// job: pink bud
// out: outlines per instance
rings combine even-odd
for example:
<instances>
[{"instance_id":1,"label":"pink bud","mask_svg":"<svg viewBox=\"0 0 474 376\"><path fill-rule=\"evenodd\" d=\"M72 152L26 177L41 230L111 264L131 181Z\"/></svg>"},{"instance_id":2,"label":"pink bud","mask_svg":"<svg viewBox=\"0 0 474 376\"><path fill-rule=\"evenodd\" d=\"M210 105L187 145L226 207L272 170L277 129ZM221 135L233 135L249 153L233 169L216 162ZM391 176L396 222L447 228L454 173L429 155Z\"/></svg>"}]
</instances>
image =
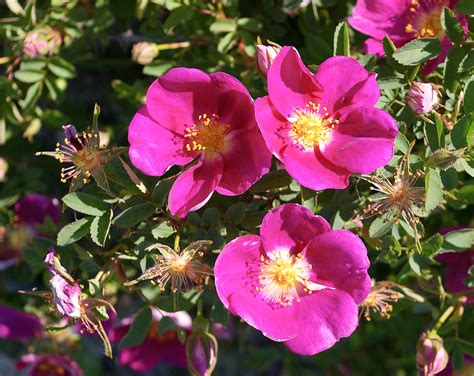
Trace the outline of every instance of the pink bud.
<instances>
[{"instance_id":1,"label":"pink bud","mask_svg":"<svg viewBox=\"0 0 474 376\"><path fill-rule=\"evenodd\" d=\"M30 57L35 57L39 55L44 56L49 56L57 53L59 48L62 43L62 37L59 31L54 29L49 26L44 26L33 30L27 33L26 37L23 43L23 50L24 54Z\"/></svg>"},{"instance_id":2,"label":"pink bud","mask_svg":"<svg viewBox=\"0 0 474 376\"><path fill-rule=\"evenodd\" d=\"M438 92L434 84L426 83L414 82L410 88L407 93L406 100L407 103L415 113L419 115L428 113L434 109L437 105L439 101Z\"/></svg>"},{"instance_id":3,"label":"pink bud","mask_svg":"<svg viewBox=\"0 0 474 376\"><path fill-rule=\"evenodd\" d=\"M280 51L281 47L261 45L257 45L257 67L261 74L266 77L269 70L274 60Z\"/></svg>"},{"instance_id":4,"label":"pink bud","mask_svg":"<svg viewBox=\"0 0 474 376\"><path fill-rule=\"evenodd\" d=\"M186 350L188 369L193 376L210 376L215 368L217 361L217 356L218 346L215 337L209 333L201 333L197 334L193 334L189 336L186 342Z\"/></svg>"},{"instance_id":5,"label":"pink bud","mask_svg":"<svg viewBox=\"0 0 474 376\"><path fill-rule=\"evenodd\" d=\"M422 376L429 376L438 374L446 368L449 358L448 354L444 347L442 338L435 334L423 333L420 338L417 345L416 361Z\"/></svg>"}]
</instances>

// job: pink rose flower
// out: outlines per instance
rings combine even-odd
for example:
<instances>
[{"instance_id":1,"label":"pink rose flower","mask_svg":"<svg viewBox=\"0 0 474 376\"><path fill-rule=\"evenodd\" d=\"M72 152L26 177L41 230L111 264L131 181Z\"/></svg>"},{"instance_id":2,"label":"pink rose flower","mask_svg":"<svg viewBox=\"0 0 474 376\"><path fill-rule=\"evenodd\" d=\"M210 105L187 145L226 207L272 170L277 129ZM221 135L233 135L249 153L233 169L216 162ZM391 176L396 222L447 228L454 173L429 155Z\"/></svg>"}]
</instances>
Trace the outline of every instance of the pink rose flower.
<instances>
[{"instance_id":1,"label":"pink rose flower","mask_svg":"<svg viewBox=\"0 0 474 376\"><path fill-rule=\"evenodd\" d=\"M153 321L149 331L143 343L137 346L122 348L119 352L119 361L121 365L126 365L136 372L144 373L150 371L159 363L163 360L182 368L186 368L186 360L185 345L181 343L178 339L176 331L171 329L160 335L158 332L158 324L161 319L166 316L171 318L177 327L190 331L193 322L188 313L184 311L169 313L153 307L152 309ZM129 317L122 320L116 327L109 331L110 340L114 343L119 343L127 333L134 318Z\"/></svg>"},{"instance_id":2,"label":"pink rose flower","mask_svg":"<svg viewBox=\"0 0 474 376\"><path fill-rule=\"evenodd\" d=\"M83 376L84 374L79 365L67 355L53 354L35 354L32 353L23 355L17 363L16 366L19 371L27 370L27 376Z\"/></svg>"},{"instance_id":3,"label":"pink rose flower","mask_svg":"<svg viewBox=\"0 0 474 376\"><path fill-rule=\"evenodd\" d=\"M221 194L231 196L243 193L268 171L271 165L271 156L266 147L255 121L252 99L247 90L237 79L225 73L214 73L209 75L197 69L183 68L172 69L153 83L147 93L146 106L142 107L131 121L128 137L131 146L129 152L132 163L146 175L161 176L173 165L186 165L196 159L196 163L189 167L177 178L170 192L168 202L171 213L180 217L185 217L189 211L197 210L207 203L215 190Z\"/></svg>"},{"instance_id":4,"label":"pink rose flower","mask_svg":"<svg viewBox=\"0 0 474 376\"><path fill-rule=\"evenodd\" d=\"M306 187L316 190L347 188L350 173L370 173L388 163L393 156L394 140L398 131L395 121L388 113L374 107L380 97L380 93L374 73L370 73L353 58L339 56L331 58L322 63L315 74L311 73L302 61L296 49L286 46L279 53L268 73L268 96L258 99L255 104L257 121L266 143L271 152L284 164L287 171L297 182Z\"/></svg>"},{"instance_id":5,"label":"pink rose flower","mask_svg":"<svg viewBox=\"0 0 474 376\"><path fill-rule=\"evenodd\" d=\"M0 305L0 338L8 340L28 340L40 336L43 332L43 325L40 319L35 315L21 311L5 305Z\"/></svg>"},{"instance_id":6,"label":"pink rose flower","mask_svg":"<svg viewBox=\"0 0 474 376\"><path fill-rule=\"evenodd\" d=\"M438 38L441 43L441 51L440 55L426 64L423 73L428 74L444 61L449 51L452 47L452 44L443 31L440 18L443 7L448 7L453 10L458 0L443 0L439 1L425 0L358 0L352 14L347 21L355 29L371 37L364 42L364 49L366 53L375 54L379 57L385 56L382 41L385 35L389 36L397 48L414 39L423 38ZM467 35L467 18L457 15L459 20Z\"/></svg>"},{"instance_id":7,"label":"pink rose flower","mask_svg":"<svg viewBox=\"0 0 474 376\"><path fill-rule=\"evenodd\" d=\"M419 115L424 114L431 112L437 105L439 101L438 91L436 89L435 85L430 83L414 82L413 83L407 92L406 101L415 114Z\"/></svg>"},{"instance_id":8,"label":"pink rose flower","mask_svg":"<svg viewBox=\"0 0 474 376\"><path fill-rule=\"evenodd\" d=\"M217 259L215 266L215 283L218 296L228 310L273 340L282 342L294 352L303 355L313 355L331 347L341 338L350 336L358 325L358 304L365 300L370 290L371 281L367 272L369 265L366 248L360 238L347 230L332 230L329 224L322 217L313 215L306 207L295 204L285 204L271 211L264 217L259 235L249 235L238 237L224 247Z\"/></svg>"}]
</instances>

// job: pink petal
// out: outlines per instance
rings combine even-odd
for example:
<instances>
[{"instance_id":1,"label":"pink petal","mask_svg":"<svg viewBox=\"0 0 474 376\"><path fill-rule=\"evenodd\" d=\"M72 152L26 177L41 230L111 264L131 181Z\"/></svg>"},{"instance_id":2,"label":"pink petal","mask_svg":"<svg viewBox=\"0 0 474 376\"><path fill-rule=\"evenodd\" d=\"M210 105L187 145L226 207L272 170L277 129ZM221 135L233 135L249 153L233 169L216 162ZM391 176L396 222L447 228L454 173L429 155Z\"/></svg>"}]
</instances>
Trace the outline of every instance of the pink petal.
<instances>
[{"instance_id":1,"label":"pink petal","mask_svg":"<svg viewBox=\"0 0 474 376\"><path fill-rule=\"evenodd\" d=\"M270 252L276 249L290 249L295 252L301 251L315 236L332 231L329 224L322 216L316 216L308 209L300 205L290 203L282 205L272 210L268 213L264 217L260 231L261 240L266 252Z\"/></svg>"},{"instance_id":2,"label":"pink petal","mask_svg":"<svg viewBox=\"0 0 474 376\"><path fill-rule=\"evenodd\" d=\"M367 296L370 291L371 285L371 281L367 271L370 265L367 255L367 250L364 244L360 238L349 231L345 230L334 230L315 237L308 245L305 251L306 258L312 266L312 270L315 274L317 282L324 285L342 290L352 296L356 303L361 303Z\"/></svg>"},{"instance_id":3,"label":"pink petal","mask_svg":"<svg viewBox=\"0 0 474 376\"><path fill-rule=\"evenodd\" d=\"M335 129L332 135L332 140L321 149L321 153L329 160L336 165L340 166L352 172L368 174L385 165L392 159L394 148L394 141L398 132L397 126L394 120L389 114L382 110L374 108L363 108L353 111L348 114Z\"/></svg>"},{"instance_id":4,"label":"pink petal","mask_svg":"<svg viewBox=\"0 0 474 376\"><path fill-rule=\"evenodd\" d=\"M146 338L144 342L139 346L124 348L119 351L119 361L121 365L126 365L136 372L147 372L153 369L163 358L161 350L166 344L160 344L158 341Z\"/></svg>"},{"instance_id":5,"label":"pink petal","mask_svg":"<svg viewBox=\"0 0 474 376\"><path fill-rule=\"evenodd\" d=\"M323 351L333 346L339 339L350 336L358 326L358 309L357 305L351 297L345 292L338 290L325 289L313 293L302 298L300 302L294 304L296 313L296 318L299 328L297 336L285 342L286 346L295 353L303 355L313 355Z\"/></svg>"},{"instance_id":6,"label":"pink petal","mask_svg":"<svg viewBox=\"0 0 474 376\"><path fill-rule=\"evenodd\" d=\"M380 97L380 91L377 84L375 73L370 73L356 60L350 57L341 56L337 56L328 59L321 64L318 68L315 75L316 78L324 88L322 103L328 108L328 113L333 114L339 110L350 107L354 108L363 107L373 107L377 102Z\"/></svg>"},{"instance_id":7,"label":"pink petal","mask_svg":"<svg viewBox=\"0 0 474 376\"><path fill-rule=\"evenodd\" d=\"M295 109L305 108L309 101L318 102L321 95L321 87L315 79L314 76L304 64L301 59L296 49L292 47L285 46L278 54L269 70L267 78L268 80L268 91L271 102L280 114L285 118L289 118L293 113Z\"/></svg>"},{"instance_id":8,"label":"pink petal","mask_svg":"<svg viewBox=\"0 0 474 376\"><path fill-rule=\"evenodd\" d=\"M212 85L210 76L200 70L192 68L173 68L154 82L147 91L146 104L149 113L154 120L158 122L164 127L177 133L183 135L186 127L191 127L198 118L198 116L204 114L211 115L217 112L217 89Z\"/></svg>"},{"instance_id":9,"label":"pink petal","mask_svg":"<svg viewBox=\"0 0 474 376\"><path fill-rule=\"evenodd\" d=\"M241 194L250 188L263 175L268 172L271 166L271 156L258 129L246 130L245 129L232 131L228 134L226 142L229 147L221 154L224 161L223 173L222 178L216 190L220 194L231 196Z\"/></svg>"},{"instance_id":10,"label":"pink petal","mask_svg":"<svg viewBox=\"0 0 474 376\"><path fill-rule=\"evenodd\" d=\"M258 98L255 104L255 111L258 124L259 127L268 149L279 159L282 160L281 156L287 144L287 141L284 135L287 133L291 126L290 124L277 113L270 101L268 96L264 97Z\"/></svg>"},{"instance_id":11,"label":"pink petal","mask_svg":"<svg viewBox=\"0 0 474 376\"><path fill-rule=\"evenodd\" d=\"M221 179L223 170L223 159L219 156L212 159L205 159L201 160L195 165L186 170L177 178L172 187L169 194L168 203L169 209L172 214L177 216L183 218L187 215L189 211L193 211L197 210L206 204L209 200Z\"/></svg>"},{"instance_id":12,"label":"pink petal","mask_svg":"<svg viewBox=\"0 0 474 376\"><path fill-rule=\"evenodd\" d=\"M219 120L221 123L230 125L231 129L236 129L245 128L254 129L257 127L255 119L253 100L248 91L236 78L228 74L219 72L210 75L211 81L217 90L217 101Z\"/></svg>"},{"instance_id":13,"label":"pink petal","mask_svg":"<svg viewBox=\"0 0 474 376\"><path fill-rule=\"evenodd\" d=\"M383 57L385 54L383 47L382 41L374 38L368 38L368 39L364 41L364 52L367 54L374 54L379 58Z\"/></svg>"},{"instance_id":14,"label":"pink petal","mask_svg":"<svg viewBox=\"0 0 474 376\"><path fill-rule=\"evenodd\" d=\"M293 305L289 307L270 304L261 297L256 289L258 282L258 270L261 263L260 257L264 251L259 237L255 235L248 235L238 237L226 245L217 258L214 269L216 290L219 297L226 308L232 313L239 316L250 325L259 330L266 336L276 341L282 341L294 337L298 328L298 324L294 319Z\"/></svg>"},{"instance_id":15,"label":"pink petal","mask_svg":"<svg viewBox=\"0 0 474 376\"><path fill-rule=\"evenodd\" d=\"M183 165L190 162L199 153L195 152L187 152L184 147L184 139L180 136L164 128L152 119L147 111L147 109L144 105L135 115L130 124L128 134L128 139L130 144L129 155L133 165L147 175L156 176L162 176L172 165Z\"/></svg>"},{"instance_id":16,"label":"pink petal","mask_svg":"<svg viewBox=\"0 0 474 376\"><path fill-rule=\"evenodd\" d=\"M300 184L306 187L317 191L327 189L343 189L347 187L349 183L349 178L350 172L343 168L335 165L329 161L321 154L319 150L307 152L295 146L291 145L286 148L283 157L283 162L288 173Z\"/></svg>"}]
</instances>

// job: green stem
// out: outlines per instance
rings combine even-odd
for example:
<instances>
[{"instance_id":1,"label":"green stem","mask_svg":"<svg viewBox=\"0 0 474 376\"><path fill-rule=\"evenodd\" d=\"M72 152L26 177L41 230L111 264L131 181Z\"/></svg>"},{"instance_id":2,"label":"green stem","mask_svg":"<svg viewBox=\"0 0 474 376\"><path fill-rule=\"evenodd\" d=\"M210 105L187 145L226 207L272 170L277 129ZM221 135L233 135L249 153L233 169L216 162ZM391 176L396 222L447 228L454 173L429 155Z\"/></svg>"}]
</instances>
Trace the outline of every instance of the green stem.
<instances>
[{"instance_id":1,"label":"green stem","mask_svg":"<svg viewBox=\"0 0 474 376\"><path fill-rule=\"evenodd\" d=\"M180 247L180 233L177 233L177 234L174 241L174 249L177 253Z\"/></svg>"},{"instance_id":2,"label":"green stem","mask_svg":"<svg viewBox=\"0 0 474 376\"><path fill-rule=\"evenodd\" d=\"M454 311L455 307L454 304L453 306L449 306L439 318L435 324L433 328L430 332L434 334L438 333L437 332L447 320Z\"/></svg>"}]
</instances>

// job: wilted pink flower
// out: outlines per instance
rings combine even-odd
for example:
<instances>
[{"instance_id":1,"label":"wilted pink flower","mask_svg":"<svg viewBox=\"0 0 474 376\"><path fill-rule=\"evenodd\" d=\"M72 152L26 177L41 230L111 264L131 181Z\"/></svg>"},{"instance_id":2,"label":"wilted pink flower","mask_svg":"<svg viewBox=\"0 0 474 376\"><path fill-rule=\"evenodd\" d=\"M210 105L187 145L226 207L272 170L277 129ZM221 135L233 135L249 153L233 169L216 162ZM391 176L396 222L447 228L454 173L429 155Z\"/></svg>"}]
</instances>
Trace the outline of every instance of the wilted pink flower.
<instances>
[{"instance_id":1,"label":"wilted pink flower","mask_svg":"<svg viewBox=\"0 0 474 376\"><path fill-rule=\"evenodd\" d=\"M123 365L127 365L133 370L137 372L147 372L153 369L157 364L163 360L179 367L186 368L186 363L185 347L178 339L176 331L171 329L160 335L158 332L158 322L164 317L170 317L177 327L187 330L191 330L192 320L188 313L184 311L169 313L152 307L153 321L147 336L142 344L138 346L122 348L119 352L119 362ZM127 333L133 320L131 317L122 320L117 327L113 328L109 333L110 338L113 343L119 343Z\"/></svg>"},{"instance_id":2,"label":"wilted pink flower","mask_svg":"<svg viewBox=\"0 0 474 376\"><path fill-rule=\"evenodd\" d=\"M381 57L384 53L382 41L385 35L389 36L397 48L414 39L421 38L440 38L442 49L440 55L427 63L424 69L424 73L428 73L435 69L437 65L444 61L452 45L443 30L440 19L443 6L453 9L458 0L358 0L352 14L347 21L355 29L371 37L364 42L365 53L371 53ZM466 18L457 17L467 33L467 25Z\"/></svg>"},{"instance_id":3,"label":"wilted pink flower","mask_svg":"<svg viewBox=\"0 0 474 376\"><path fill-rule=\"evenodd\" d=\"M22 340L31 339L42 334L43 330L43 325L37 316L32 314L26 313L5 305L0 305L0 338L8 340Z\"/></svg>"},{"instance_id":4,"label":"wilted pink flower","mask_svg":"<svg viewBox=\"0 0 474 376\"><path fill-rule=\"evenodd\" d=\"M454 293L467 292L473 290L465 284L464 280L469 277L469 269L474 266L474 249L464 251L446 252L438 254L435 258L446 265L446 269L443 280L444 285L449 292ZM460 230L466 227L452 227L450 228L441 229L439 232L444 235L452 231ZM469 296L467 300L467 304L474 304L474 296Z\"/></svg>"},{"instance_id":5,"label":"wilted pink flower","mask_svg":"<svg viewBox=\"0 0 474 376\"><path fill-rule=\"evenodd\" d=\"M35 57L39 55L44 56L49 56L57 53L62 43L62 37L60 32L56 30L49 26L43 26L29 32L26 37L23 43L23 50L24 54L30 57Z\"/></svg>"},{"instance_id":6,"label":"wilted pink flower","mask_svg":"<svg viewBox=\"0 0 474 376\"><path fill-rule=\"evenodd\" d=\"M366 248L360 238L346 230L331 230L330 226L321 216L315 216L305 207L294 204L285 204L271 211L264 217L259 235L249 235L238 237L224 247L217 259L214 270L216 288L219 298L230 312L239 316L272 340L281 341L293 351L303 355L312 355L330 348L341 338L350 336L358 325L358 304L365 300L370 290L371 282L367 272L369 265Z\"/></svg>"},{"instance_id":7,"label":"wilted pink flower","mask_svg":"<svg viewBox=\"0 0 474 376\"><path fill-rule=\"evenodd\" d=\"M159 51L157 44L153 43L145 42L135 43L132 49L132 60L142 65L147 65L153 62L154 58L158 55Z\"/></svg>"},{"instance_id":8,"label":"wilted pink flower","mask_svg":"<svg viewBox=\"0 0 474 376\"><path fill-rule=\"evenodd\" d=\"M27 354L21 357L16 366L19 371L26 370L28 371L27 376L83 376L84 374L79 365L67 355L51 354L34 354Z\"/></svg>"},{"instance_id":9,"label":"wilted pink flower","mask_svg":"<svg viewBox=\"0 0 474 376\"><path fill-rule=\"evenodd\" d=\"M255 121L252 99L247 90L237 79L225 73L218 72L209 75L197 69L177 68L171 70L154 82L148 90L146 106L142 107L131 121L128 137L130 144L130 157L133 164L147 175L161 176L173 165L185 165L196 159L196 164L187 168L176 180L170 192L168 202L171 213L180 217L185 217L189 211L197 210L207 203L215 190L221 194L231 196L243 193L270 169L271 156L266 148Z\"/></svg>"},{"instance_id":10,"label":"wilted pink flower","mask_svg":"<svg viewBox=\"0 0 474 376\"><path fill-rule=\"evenodd\" d=\"M316 190L331 189L341 189L348 186L348 178L351 173L370 173L389 162L393 155L394 141L398 131L395 121L388 113L374 107L381 95L374 74L369 72L355 59L347 57L333 57L321 64L314 76L304 64L295 48L286 46L279 53L268 73L268 88L269 96L256 100L256 115L258 124L269 149L284 165L289 174L301 185Z\"/></svg>"},{"instance_id":11,"label":"wilted pink flower","mask_svg":"<svg viewBox=\"0 0 474 376\"><path fill-rule=\"evenodd\" d=\"M276 57L281 49L281 47L277 47L272 45L266 46L268 45L257 45L257 67L261 74L265 77L267 77L267 73L273 62Z\"/></svg>"},{"instance_id":12,"label":"wilted pink flower","mask_svg":"<svg viewBox=\"0 0 474 376\"><path fill-rule=\"evenodd\" d=\"M413 83L407 93L406 100L407 103L414 112L419 115L428 113L434 109L438 103L439 99L438 96L438 92L433 84L430 83L414 82Z\"/></svg>"},{"instance_id":13,"label":"wilted pink flower","mask_svg":"<svg viewBox=\"0 0 474 376\"><path fill-rule=\"evenodd\" d=\"M218 346L216 338L211 333L193 333L188 338L186 342L186 350L188 369L193 376L210 376L212 373L217 363L217 356Z\"/></svg>"},{"instance_id":14,"label":"wilted pink flower","mask_svg":"<svg viewBox=\"0 0 474 376\"><path fill-rule=\"evenodd\" d=\"M442 338L436 335L423 333L418 342L417 347L416 361L422 376L429 376L437 374L446 368L449 359L449 355L444 347Z\"/></svg>"}]
</instances>

